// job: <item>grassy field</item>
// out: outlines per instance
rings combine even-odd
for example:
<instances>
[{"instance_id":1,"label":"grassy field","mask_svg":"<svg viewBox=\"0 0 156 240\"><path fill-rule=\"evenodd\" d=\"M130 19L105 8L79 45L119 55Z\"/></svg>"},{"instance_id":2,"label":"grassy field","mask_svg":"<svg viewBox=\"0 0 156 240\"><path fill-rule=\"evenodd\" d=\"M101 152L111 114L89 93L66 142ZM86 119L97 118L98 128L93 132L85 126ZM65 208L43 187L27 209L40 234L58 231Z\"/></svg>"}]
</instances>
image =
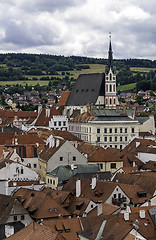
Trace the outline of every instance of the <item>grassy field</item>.
<instances>
[{"instance_id":1,"label":"grassy field","mask_svg":"<svg viewBox=\"0 0 156 240\"><path fill-rule=\"evenodd\" d=\"M126 91L134 89L136 85L136 83L130 83L132 84L122 85L117 87L117 92L118 90L122 91Z\"/></svg>"},{"instance_id":2,"label":"grassy field","mask_svg":"<svg viewBox=\"0 0 156 240\"><path fill-rule=\"evenodd\" d=\"M29 80L27 81L0 81L0 85L2 86L9 85L14 85L18 84L24 86L27 84L29 86L34 86L38 84L36 83L39 83L41 87L42 86L48 85L49 81L45 81L31 80L33 81Z\"/></svg>"},{"instance_id":3,"label":"grassy field","mask_svg":"<svg viewBox=\"0 0 156 240\"><path fill-rule=\"evenodd\" d=\"M151 71L152 69L153 71L156 70L156 68L151 68L137 67L131 67L130 70L133 71L147 72Z\"/></svg>"},{"instance_id":4,"label":"grassy field","mask_svg":"<svg viewBox=\"0 0 156 240\"><path fill-rule=\"evenodd\" d=\"M91 69L86 69L78 70L68 71L70 74L70 78L72 77L76 79L79 75L80 74L84 74L95 73L104 72L105 70L105 65L99 64L89 64L90 68ZM4 86L7 85L13 85L20 84L24 86L27 84L29 85L27 86L33 86L37 84L38 82L41 86L48 85L49 80L45 81L41 80L25 80L23 81L6 81L4 82L0 81L0 85ZM49 78L53 77L57 77L62 78L66 76L62 75L62 71L57 73L59 74L57 75L43 75L39 76L33 75L34 76L26 75L24 76L27 77L30 79L36 78L39 79L42 77L49 77Z\"/></svg>"},{"instance_id":5,"label":"grassy field","mask_svg":"<svg viewBox=\"0 0 156 240\"><path fill-rule=\"evenodd\" d=\"M79 71L80 70L69 71L73 78L74 76L75 80L79 75L80 74L85 74L94 73L98 73L105 72L105 65L101 64L88 64L90 67L90 69L83 69Z\"/></svg>"},{"instance_id":6,"label":"grassy field","mask_svg":"<svg viewBox=\"0 0 156 240\"><path fill-rule=\"evenodd\" d=\"M24 86L27 84L30 86L35 86L38 82L41 86L48 85L49 80L44 80L46 81L40 80L32 80L31 79L35 78L39 79L42 77L49 77L49 78L53 77L57 77L62 78L66 76L64 75L62 75L62 71L58 72L58 75L51 75L33 76L27 75L24 77L28 77L30 80L20 81L9 81L1 82L0 80L0 85L4 86L7 85L13 85L20 84ZM69 78L74 77L72 78L77 79L79 75L79 74L83 74L96 73L105 72L105 65L101 64L86 64L90 66L90 69L86 69L78 70L68 71L70 74ZM118 85L117 90L123 91L126 90L130 90L134 89L136 84L134 83L131 84L119 86ZM130 69L132 70L130 71L134 71L147 72L151 70L156 70L156 68L148 68L134 67ZM3 67L6 67L6 65L3 65Z\"/></svg>"}]
</instances>

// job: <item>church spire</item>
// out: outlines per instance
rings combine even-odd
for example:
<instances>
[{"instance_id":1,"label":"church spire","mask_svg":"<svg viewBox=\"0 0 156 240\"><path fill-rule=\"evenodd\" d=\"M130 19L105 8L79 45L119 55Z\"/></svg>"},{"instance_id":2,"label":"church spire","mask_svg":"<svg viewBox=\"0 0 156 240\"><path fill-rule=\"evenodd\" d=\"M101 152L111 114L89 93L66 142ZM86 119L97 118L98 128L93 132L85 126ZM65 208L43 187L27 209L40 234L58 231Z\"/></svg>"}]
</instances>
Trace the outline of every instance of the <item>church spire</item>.
<instances>
[{"instance_id":1,"label":"church spire","mask_svg":"<svg viewBox=\"0 0 156 240\"><path fill-rule=\"evenodd\" d=\"M109 48L108 55L108 68L110 71L110 67L112 70L113 64L113 54L111 40L111 32L109 36L110 38Z\"/></svg>"}]
</instances>

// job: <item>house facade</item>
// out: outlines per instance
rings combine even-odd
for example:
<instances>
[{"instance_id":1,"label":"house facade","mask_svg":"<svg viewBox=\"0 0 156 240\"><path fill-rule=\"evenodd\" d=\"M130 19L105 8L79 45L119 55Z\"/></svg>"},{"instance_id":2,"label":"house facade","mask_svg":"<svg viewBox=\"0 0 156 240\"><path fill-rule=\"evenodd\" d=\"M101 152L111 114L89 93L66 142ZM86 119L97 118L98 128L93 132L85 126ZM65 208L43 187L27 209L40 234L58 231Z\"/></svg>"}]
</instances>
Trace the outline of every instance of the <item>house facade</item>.
<instances>
[{"instance_id":1,"label":"house facade","mask_svg":"<svg viewBox=\"0 0 156 240\"><path fill-rule=\"evenodd\" d=\"M126 116L120 116L114 111L110 111L109 110L110 114L109 116L103 115L105 116L98 116L93 119L93 120L86 122L85 120L84 122L80 120L78 123L77 119L72 119L69 123L69 131L74 134L85 142L87 142L91 144L97 144L105 148L107 147L111 147L121 149L125 147L131 139L135 136L139 136L139 125L138 121L135 120L125 115Z\"/></svg>"},{"instance_id":2,"label":"house facade","mask_svg":"<svg viewBox=\"0 0 156 240\"><path fill-rule=\"evenodd\" d=\"M61 165L70 165L75 163L76 164L85 164L87 163L87 159L67 140L67 141L64 140L59 138L55 138L51 137L49 140L49 144L47 141L47 145L44 150L40 153L38 158L39 162L39 175L41 178L41 180L45 182L46 180L46 175L47 173L52 171Z\"/></svg>"},{"instance_id":3,"label":"house facade","mask_svg":"<svg viewBox=\"0 0 156 240\"><path fill-rule=\"evenodd\" d=\"M0 179L2 180L6 179L7 180L37 180L38 178L38 174L36 172L29 168L19 163L11 161L12 160L2 160L0 164Z\"/></svg>"}]
</instances>

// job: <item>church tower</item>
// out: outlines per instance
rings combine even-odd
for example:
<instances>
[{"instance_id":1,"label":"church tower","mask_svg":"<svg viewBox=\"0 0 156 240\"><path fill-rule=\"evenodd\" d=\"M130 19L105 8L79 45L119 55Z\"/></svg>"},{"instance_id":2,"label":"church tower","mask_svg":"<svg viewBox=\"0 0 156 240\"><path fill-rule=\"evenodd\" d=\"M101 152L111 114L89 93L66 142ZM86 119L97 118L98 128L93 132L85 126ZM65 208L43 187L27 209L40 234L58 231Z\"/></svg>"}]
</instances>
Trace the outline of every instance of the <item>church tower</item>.
<instances>
[{"instance_id":1,"label":"church tower","mask_svg":"<svg viewBox=\"0 0 156 240\"><path fill-rule=\"evenodd\" d=\"M113 54L111 40L111 34L110 37L109 47L108 56L108 66L106 67L105 80L105 108L108 109L116 109L117 100L116 89L116 77L115 70L113 66Z\"/></svg>"}]
</instances>

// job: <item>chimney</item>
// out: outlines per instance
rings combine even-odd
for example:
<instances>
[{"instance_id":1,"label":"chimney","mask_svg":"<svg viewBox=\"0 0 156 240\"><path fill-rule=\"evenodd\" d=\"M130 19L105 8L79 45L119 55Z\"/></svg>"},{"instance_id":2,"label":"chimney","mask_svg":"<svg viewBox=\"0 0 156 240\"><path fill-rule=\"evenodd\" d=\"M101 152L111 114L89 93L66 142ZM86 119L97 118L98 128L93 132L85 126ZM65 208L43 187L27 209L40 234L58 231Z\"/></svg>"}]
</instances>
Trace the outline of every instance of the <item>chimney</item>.
<instances>
[{"instance_id":1,"label":"chimney","mask_svg":"<svg viewBox=\"0 0 156 240\"><path fill-rule=\"evenodd\" d=\"M123 109L123 115L126 115L126 106L124 106Z\"/></svg>"},{"instance_id":2,"label":"chimney","mask_svg":"<svg viewBox=\"0 0 156 240\"><path fill-rule=\"evenodd\" d=\"M129 212L125 211L127 212L124 212L124 219L125 221L129 221Z\"/></svg>"},{"instance_id":3,"label":"chimney","mask_svg":"<svg viewBox=\"0 0 156 240\"><path fill-rule=\"evenodd\" d=\"M92 177L91 188L92 190L95 189L96 185L96 177Z\"/></svg>"},{"instance_id":4,"label":"chimney","mask_svg":"<svg viewBox=\"0 0 156 240\"><path fill-rule=\"evenodd\" d=\"M98 204L97 207L97 216L100 216L102 214L103 210L102 206L103 208L102 203L102 202Z\"/></svg>"},{"instance_id":5,"label":"chimney","mask_svg":"<svg viewBox=\"0 0 156 240\"><path fill-rule=\"evenodd\" d=\"M136 142L136 149L140 144L140 142Z\"/></svg>"},{"instance_id":6,"label":"chimney","mask_svg":"<svg viewBox=\"0 0 156 240\"><path fill-rule=\"evenodd\" d=\"M50 108L46 108L46 117L50 117Z\"/></svg>"},{"instance_id":7,"label":"chimney","mask_svg":"<svg viewBox=\"0 0 156 240\"><path fill-rule=\"evenodd\" d=\"M38 116L39 116L42 110L42 105L38 105Z\"/></svg>"},{"instance_id":8,"label":"chimney","mask_svg":"<svg viewBox=\"0 0 156 240\"><path fill-rule=\"evenodd\" d=\"M116 112L119 113L119 106L117 104L116 108Z\"/></svg>"},{"instance_id":9,"label":"chimney","mask_svg":"<svg viewBox=\"0 0 156 240\"><path fill-rule=\"evenodd\" d=\"M49 144L49 148L53 148L55 144L55 140L51 134L47 140L46 144Z\"/></svg>"},{"instance_id":10,"label":"chimney","mask_svg":"<svg viewBox=\"0 0 156 240\"><path fill-rule=\"evenodd\" d=\"M14 154L18 153L17 152L15 147L13 150L14 150Z\"/></svg>"},{"instance_id":11,"label":"chimney","mask_svg":"<svg viewBox=\"0 0 156 240\"><path fill-rule=\"evenodd\" d=\"M5 235L7 238L12 235L14 234L14 226L9 225L5 225Z\"/></svg>"},{"instance_id":12,"label":"chimney","mask_svg":"<svg viewBox=\"0 0 156 240\"><path fill-rule=\"evenodd\" d=\"M133 167L136 167L136 163L137 162L133 161Z\"/></svg>"},{"instance_id":13,"label":"chimney","mask_svg":"<svg viewBox=\"0 0 156 240\"><path fill-rule=\"evenodd\" d=\"M77 180L76 181L76 197L80 197L81 193L81 180L79 179Z\"/></svg>"},{"instance_id":14,"label":"chimney","mask_svg":"<svg viewBox=\"0 0 156 240\"><path fill-rule=\"evenodd\" d=\"M18 145L18 138L15 138L14 141L15 141L15 145Z\"/></svg>"},{"instance_id":15,"label":"chimney","mask_svg":"<svg viewBox=\"0 0 156 240\"><path fill-rule=\"evenodd\" d=\"M56 143L56 147L58 147L60 142L57 138Z\"/></svg>"},{"instance_id":16,"label":"chimney","mask_svg":"<svg viewBox=\"0 0 156 240\"><path fill-rule=\"evenodd\" d=\"M140 210L139 213L139 215L141 219L145 219L145 210Z\"/></svg>"},{"instance_id":17,"label":"chimney","mask_svg":"<svg viewBox=\"0 0 156 240\"><path fill-rule=\"evenodd\" d=\"M91 105L89 104L86 105L87 109L87 111L90 115L91 113Z\"/></svg>"}]
</instances>

